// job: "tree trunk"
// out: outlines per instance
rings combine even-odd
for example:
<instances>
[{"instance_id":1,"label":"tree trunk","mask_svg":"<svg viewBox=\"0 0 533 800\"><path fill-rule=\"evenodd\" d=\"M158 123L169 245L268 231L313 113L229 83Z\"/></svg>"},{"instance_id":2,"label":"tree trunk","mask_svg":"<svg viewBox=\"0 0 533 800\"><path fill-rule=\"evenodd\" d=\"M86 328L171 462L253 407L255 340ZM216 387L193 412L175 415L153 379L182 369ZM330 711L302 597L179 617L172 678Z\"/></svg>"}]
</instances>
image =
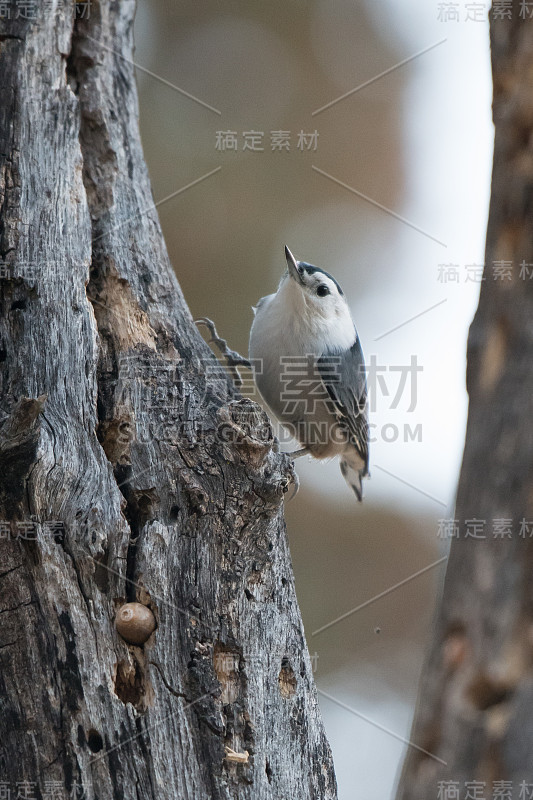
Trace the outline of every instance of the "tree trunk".
<instances>
[{"instance_id":1,"label":"tree trunk","mask_svg":"<svg viewBox=\"0 0 533 800\"><path fill-rule=\"evenodd\" d=\"M1 796L113 798L201 800L209 798L336 798L331 753L324 735L297 602L282 511L283 495L291 478L290 460L274 451L271 427L259 406L238 397L196 329L168 261L140 145L132 59L133 0L73 4L72 0L37 0L32 10L13 1L0 33L1 86L0 325L0 603ZM127 644L114 629L115 612L124 602L137 602L152 610L158 626L144 645Z\"/></svg>"},{"instance_id":2,"label":"tree trunk","mask_svg":"<svg viewBox=\"0 0 533 800\"><path fill-rule=\"evenodd\" d=\"M431 651L424 669L412 740L444 762L409 749L397 796L403 800L467 797L533 798L533 357L533 161L533 19L524 19L523 3L513 2L512 19L490 19L494 97L495 150L484 278L477 312L469 333L467 383L470 401L466 441L455 512L458 530L452 538L449 561Z\"/></svg>"}]
</instances>

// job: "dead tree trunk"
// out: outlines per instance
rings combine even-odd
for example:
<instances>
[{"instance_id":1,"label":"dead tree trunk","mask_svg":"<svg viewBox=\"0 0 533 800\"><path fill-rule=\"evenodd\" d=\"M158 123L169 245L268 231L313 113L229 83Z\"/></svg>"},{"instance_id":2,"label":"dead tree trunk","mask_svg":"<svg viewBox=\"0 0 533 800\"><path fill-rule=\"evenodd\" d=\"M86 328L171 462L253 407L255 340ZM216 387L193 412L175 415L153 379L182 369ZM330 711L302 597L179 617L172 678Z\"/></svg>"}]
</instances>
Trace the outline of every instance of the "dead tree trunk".
<instances>
[{"instance_id":1,"label":"dead tree trunk","mask_svg":"<svg viewBox=\"0 0 533 800\"><path fill-rule=\"evenodd\" d=\"M472 797L533 798L533 287L533 19L523 17L524 4L513 2L512 19L490 19L494 96L495 149L485 268L478 309L469 333L467 381L470 403L466 442L455 511L458 533L452 538L449 562L429 658L424 670L412 740L447 764L409 750L397 796L403 800L421 800Z\"/></svg>"},{"instance_id":2,"label":"dead tree trunk","mask_svg":"<svg viewBox=\"0 0 533 800\"><path fill-rule=\"evenodd\" d=\"M139 138L132 58L133 0L91 0L89 15L83 2L37 0L33 7L10 3L11 14L1 20L0 177L0 425L0 608L1 796L113 798L204 800L212 798L336 798L331 754L323 732L295 591L282 511L283 493L290 480L290 461L274 452L271 427L258 405L237 398L227 379L208 370L217 362L196 330L169 263L153 203ZM127 645L114 630L115 610L127 600L152 608L158 627L144 646Z\"/></svg>"}]
</instances>

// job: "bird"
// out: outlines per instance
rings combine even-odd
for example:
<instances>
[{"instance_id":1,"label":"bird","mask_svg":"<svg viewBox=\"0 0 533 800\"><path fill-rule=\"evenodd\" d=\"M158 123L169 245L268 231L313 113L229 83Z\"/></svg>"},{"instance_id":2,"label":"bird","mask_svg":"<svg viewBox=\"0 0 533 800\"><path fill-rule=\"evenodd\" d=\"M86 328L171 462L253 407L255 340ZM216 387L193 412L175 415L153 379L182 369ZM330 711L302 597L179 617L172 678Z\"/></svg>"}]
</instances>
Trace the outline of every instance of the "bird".
<instances>
[{"instance_id":1,"label":"bird","mask_svg":"<svg viewBox=\"0 0 533 800\"><path fill-rule=\"evenodd\" d=\"M255 306L249 341L249 358L253 368L256 385L267 407L283 426L300 444L301 448L288 454L293 458L308 454L317 459L328 459L339 456L341 473L360 502L363 496L363 479L369 475L369 458L366 372L361 343L342 288L330 273L307 262L297 260L285 245L286 268L276 292L260 299Z\"/></svg>"}]
</instances>

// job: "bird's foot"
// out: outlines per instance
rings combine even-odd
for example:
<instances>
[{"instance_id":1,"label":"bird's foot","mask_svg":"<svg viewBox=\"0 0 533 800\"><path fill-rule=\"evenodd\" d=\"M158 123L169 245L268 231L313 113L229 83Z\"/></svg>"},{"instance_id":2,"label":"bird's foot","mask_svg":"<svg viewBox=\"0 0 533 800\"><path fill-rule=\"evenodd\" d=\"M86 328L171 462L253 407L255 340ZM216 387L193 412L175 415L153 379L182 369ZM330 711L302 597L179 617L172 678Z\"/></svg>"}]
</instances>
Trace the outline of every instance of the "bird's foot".
<instances>
[{"instance_id":1,"label":"bird's foot","mask_svg":"<svg viewBox=\"0 0 533 800\"><path fill-rule=\"evenodd\" d=\"M282 454L288 456L288 461L287 470L285 474L287 481L283 488L283 492L288 492L292 483L293 489L289 497L288 495L287 501L291 501L295 497L298 492L300 484L299 478L296 472L294 467L294 463L290 457L290 454Z\"/></svg>"},{"instance_id":2,"label":"bird's foot","mask_svg":"<svg viewBox=\"0 0 533 800\"><path fill-rule=\"evenodd\" d=\"M293 460L302 456L311 454L311 450L305 447L300 449L287 453L286 454L289 458Z\"/></svg>"},{"instance_id":3,"label":"bird's foot","mask_svg":"<svg viewBox=\"0 0 533 800\"><path fill-rule=\"evenodd\" d=\"M240 366L251 370L251 365L250 361L242 356L236 351L229 348L226 340L219 336L214 323L208 317L204 317L193 320L197 326L202 325L208 328L210 335L208 342L214 344L226 360L226 364L235 385L239 389L242 385L243 381L237 368Z\"/></svg>"}]
</instances>

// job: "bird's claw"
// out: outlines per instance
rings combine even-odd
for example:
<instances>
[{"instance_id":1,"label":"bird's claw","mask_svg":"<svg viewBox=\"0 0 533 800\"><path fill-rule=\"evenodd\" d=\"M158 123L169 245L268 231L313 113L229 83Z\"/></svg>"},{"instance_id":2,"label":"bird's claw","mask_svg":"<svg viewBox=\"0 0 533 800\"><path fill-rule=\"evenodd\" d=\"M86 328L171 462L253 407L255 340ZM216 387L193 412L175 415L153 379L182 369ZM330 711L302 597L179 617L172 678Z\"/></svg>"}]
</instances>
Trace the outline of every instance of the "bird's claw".
<instances>
[{"instance_id":1,"label":"bird's claw","mask_svg":"<svg viewBox=\"0 0 533 800\"><path fill-rule=\"evenodd\" d=\"M287 502L289 502L294 499L294 498L298 492L300 484L299 478L295 470L294 466L294 462L289 458L289 462L288 469L286 475L288 480L286 485L283 491L288 492L290 485L293 484L293 489L290 495L287 499Z\"/></svg>"},{"instance_id":2,"label":"bird's claw","mask_svg":"<svg viewBox=\"0 0 533 800\"><path fill-rule=\"evenodd\" d=\"M294 472L292 478L292 482L294 485L293 491L287 499L287 503L294 499L297 494L299 490L300 483L299 478L296 472Z\"/></svg>"},{"instance_id":3,"label":"bird's claw","mask_svg":"<svg viewBox=\"0 0 533 800\"><path fill-rule=\"evenodd\" d=\"M242 385L243 381L237 368L239 366L251 369L251 364L249 360L243 357L237 352L228 347L226 340L219 336L213 321L206 317L193 320L197 326L202 325L208 328L210 335L208 342L214 344L226 360L226 364L235 385L239 389Z\"/></svg>"}]
</instances>

